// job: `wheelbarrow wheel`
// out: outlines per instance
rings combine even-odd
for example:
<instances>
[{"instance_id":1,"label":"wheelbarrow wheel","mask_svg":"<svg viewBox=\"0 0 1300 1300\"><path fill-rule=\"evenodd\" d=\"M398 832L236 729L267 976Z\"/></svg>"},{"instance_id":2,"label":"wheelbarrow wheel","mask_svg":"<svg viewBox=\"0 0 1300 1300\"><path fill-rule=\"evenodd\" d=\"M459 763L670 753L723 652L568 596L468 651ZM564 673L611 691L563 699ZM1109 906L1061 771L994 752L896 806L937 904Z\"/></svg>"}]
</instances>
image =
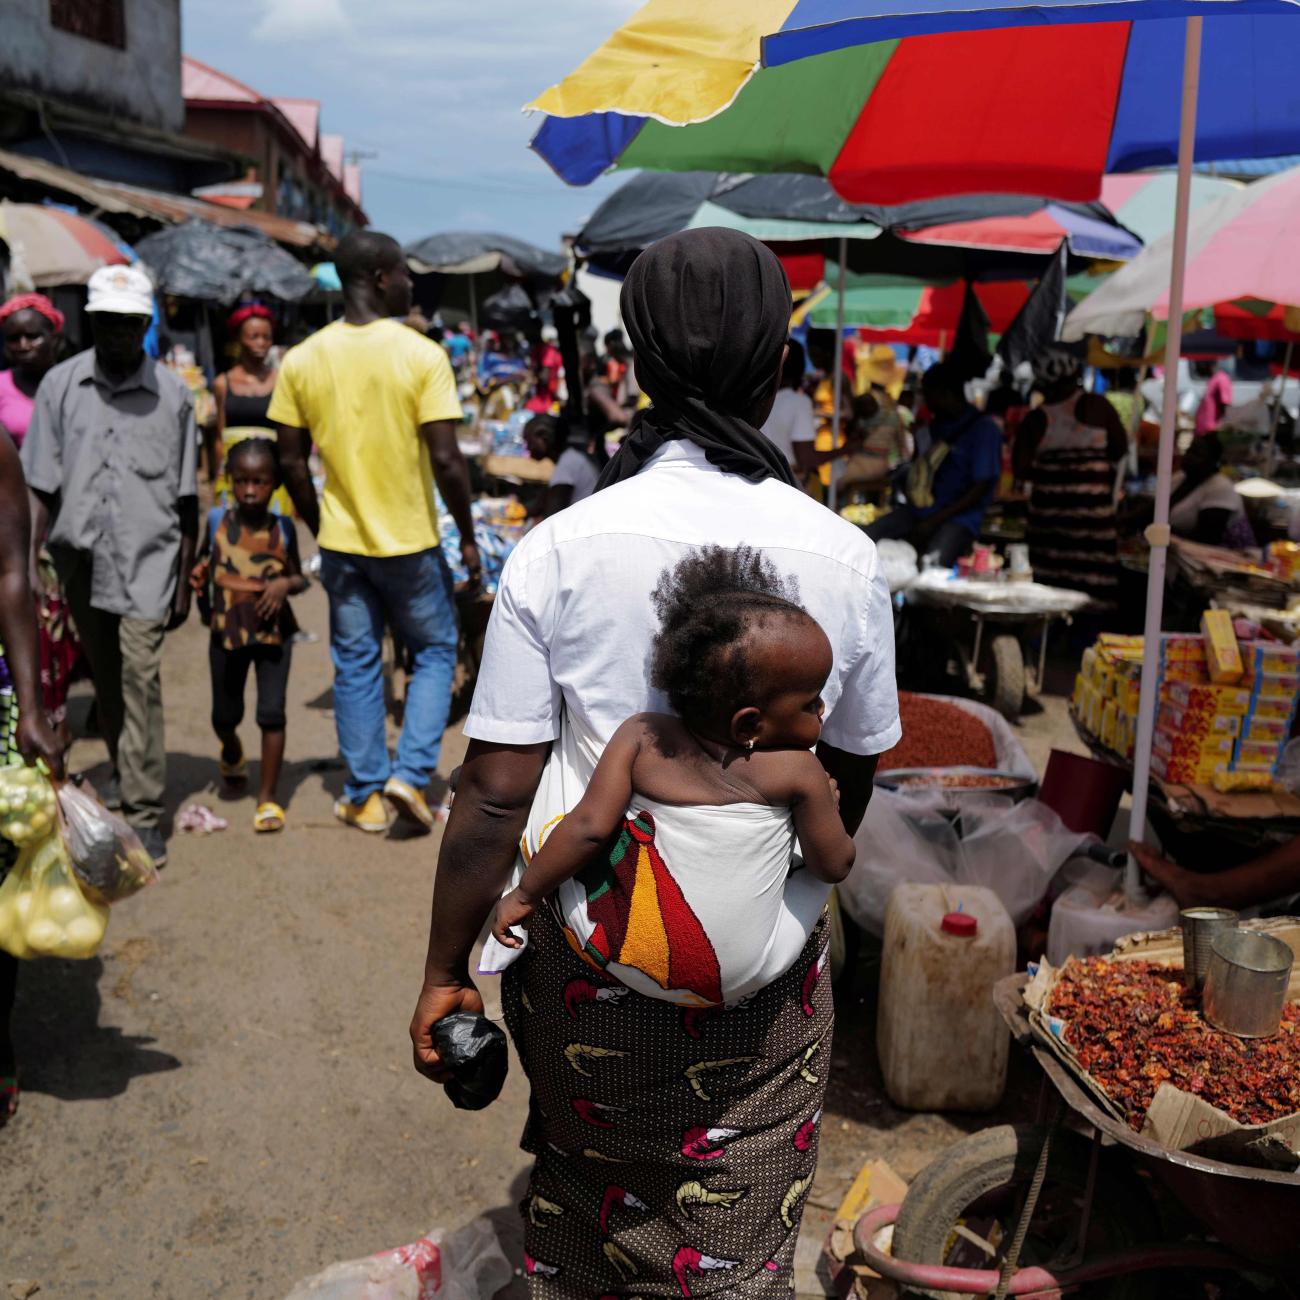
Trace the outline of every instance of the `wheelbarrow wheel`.
<instances>
[{"instance_id":1,"label":"wheelbarrow wheel","mask_svg":"<svg viewBox=\"0 0 1300 1300\"><path fill-rule=\"evenodd\" d=\"M981 1130L953 1144L911 1182L894 1227L891 1250L893 1257L915 1263L996 1269L1017 1225L1024 1194L1034 1173L1046 1129L1028 1125L1003 1125ZM1088 1179L1090 1144L1078 1135L1059 1128L1053 1137L1045 1181L1018 1264L1046 1264L1075 1241ZM1085 1254L1106 1253L1158 1239L1158 1222L1145 1192L1125 1168L1113 1166L1103 1158L1098 1167ZM1094 1283L1082 1292L1092 1300L1136 1300L1153 1295L1153 1274L1145 1273ZM909 1290L904 1294L958 1300L957 1292Z\"/></svg>"},{"instance_id":2,"label":"wheelbarrow wheel","mask_svg":"<svg viewBox=\"0 0 1300 1300\"><path fill-rule=\"evenodd\" d=\"M993 638L990 647L993 663L992 705L1010 723L1018 722L1022 710L1026 691L1026 671L1021 643L1018 637L1004 634Z\"/></svg>"}]
</instances>

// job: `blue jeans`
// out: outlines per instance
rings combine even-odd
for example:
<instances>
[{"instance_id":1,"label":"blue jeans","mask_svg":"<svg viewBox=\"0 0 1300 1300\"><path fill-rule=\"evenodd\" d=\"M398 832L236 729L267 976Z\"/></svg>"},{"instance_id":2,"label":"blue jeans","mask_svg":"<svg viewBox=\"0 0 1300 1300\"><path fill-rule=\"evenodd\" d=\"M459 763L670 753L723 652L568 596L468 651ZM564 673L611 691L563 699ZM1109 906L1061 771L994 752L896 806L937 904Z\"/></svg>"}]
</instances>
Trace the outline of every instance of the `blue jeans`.
<instances>
[{"instance_id":1,"label":"blue jeans","mask_svg":"<svg viewBox=\"0 0 1300 1300\"><path fill-rule=\"evenodd\" d=\"M394 776L421 790L436 769L449 712L458 641L458 629L451 576L440 548L397 557L366 557L321 548L321 582L329 596L331 654L335 668L334 705L339 747L348 769L345 797L359 804ZM407 690L404 722L394 762L387 748L381 640L387 620L414 656L414 671Z\"/></svg>"}]
</instances>

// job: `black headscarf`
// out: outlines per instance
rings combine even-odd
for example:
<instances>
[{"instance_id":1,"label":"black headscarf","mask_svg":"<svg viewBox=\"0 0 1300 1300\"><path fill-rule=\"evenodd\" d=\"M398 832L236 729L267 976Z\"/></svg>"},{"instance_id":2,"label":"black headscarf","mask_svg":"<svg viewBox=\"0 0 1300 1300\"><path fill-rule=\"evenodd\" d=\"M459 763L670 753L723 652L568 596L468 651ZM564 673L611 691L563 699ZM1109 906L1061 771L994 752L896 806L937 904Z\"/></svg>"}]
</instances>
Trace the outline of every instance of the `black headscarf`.
<instances>
[{"instance_id":1,"label":"black headscarf","mask_svg":"<svg viewBox=\"0 0 1300 1300\"><path fill-rule=\"evenodd\" d=\"M787 277L777 256L750 236L721 227L687 230L660 240L640 254L628 272L621 294L622 317L634 352L637 381L653 404L636 415L621 447L602 472L596 490L633 476L668 440L685 439L699 446L714 466L755 483L769 477L794 485L794 477L783 455L747 418L771 398L778 381L778 364L789 325L791 298Z\"/></svg>"}]
</instances>

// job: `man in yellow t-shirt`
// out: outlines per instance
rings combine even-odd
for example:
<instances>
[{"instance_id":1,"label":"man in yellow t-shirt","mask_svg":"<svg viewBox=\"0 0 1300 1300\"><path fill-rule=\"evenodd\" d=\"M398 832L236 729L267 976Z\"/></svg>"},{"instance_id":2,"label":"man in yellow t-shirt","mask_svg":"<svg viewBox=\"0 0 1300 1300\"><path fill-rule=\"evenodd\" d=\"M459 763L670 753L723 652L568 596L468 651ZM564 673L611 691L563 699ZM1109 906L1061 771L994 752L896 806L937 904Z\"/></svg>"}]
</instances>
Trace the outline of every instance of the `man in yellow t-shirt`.
<instances>
[{"instance_id":1,"label":"man in yellow t-shirt","mask_svg":"<svg viewBox=\"0 0 1300 1300\"><path fill-rule=\"evenodd\" d=\"M388 829L385 797L403 819L428 832L435 821L422 792L436 767L449 711L458 637L451 577L439 545L434 480L460 532L462 556L473 586L479 582L480 562L473 535L468 471L455 436L462 414L450 365L442 348L398 320L410 310L413 285L401 248L393 238L370 230L345 236L334 256L344 295L344 316L286 353L268 413L277 424L284 479L295 506L321 546L321 581L329 596L336 727L349 778L334 813L345 823L373 833ZM387 620L414 655L414 670L407 693L404 724L394 759L386 744L381 638ZM318 503L306 460L314 440L323 461L326 487Z\"/></svg>"}]
</instances>

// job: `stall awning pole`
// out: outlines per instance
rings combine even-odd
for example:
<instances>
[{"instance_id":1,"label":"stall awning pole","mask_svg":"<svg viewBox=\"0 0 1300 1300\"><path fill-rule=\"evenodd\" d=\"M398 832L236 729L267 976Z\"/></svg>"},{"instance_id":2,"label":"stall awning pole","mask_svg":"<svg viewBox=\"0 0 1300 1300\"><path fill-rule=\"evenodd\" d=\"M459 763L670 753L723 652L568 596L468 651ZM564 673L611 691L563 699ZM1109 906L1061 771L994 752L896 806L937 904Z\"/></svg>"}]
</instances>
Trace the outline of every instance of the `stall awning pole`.
<instances>
[{"instance_id":1,"label":"stall awning pole","mask_svg":"<svg viewBox=\"0 0 1300 1300\"><path fill-rule=\"evenodd\" d=\"M1164 391L1158 452L1154 520L1145 532L1151 548L1144 630L1146 653L1142 676L1135 750L1130 838L1138 842L1145 838L1153 734L1158 692L1158 640L1161 629L1169 536L1169 501L1178 407L1178 367L1181 348L1191 175L1194 151L1203 18L1194 16L1186 21L1185 47L1175 215L1165 356ZM1130 854L1125 875L1125 892L1131 900L1142 897L1140 869Z\"/></svg>"},{"instance_id":2,"label":"stall awning pole","mask_svg":"<svg viewBox=\"0 0 1300 1300\"><path fill-rule=\"evenodd\" d=\"M834 358L832 434L832 449L839 449L841 442L843 375L843 340L845 324L845 307L847 240L843 235L839 240L839 263L837 317ZM834 512L837 508L837 478L838 460L831 460L830 465L829 484L827 496L828 507Z\"/></svg>"}]
</instances>

